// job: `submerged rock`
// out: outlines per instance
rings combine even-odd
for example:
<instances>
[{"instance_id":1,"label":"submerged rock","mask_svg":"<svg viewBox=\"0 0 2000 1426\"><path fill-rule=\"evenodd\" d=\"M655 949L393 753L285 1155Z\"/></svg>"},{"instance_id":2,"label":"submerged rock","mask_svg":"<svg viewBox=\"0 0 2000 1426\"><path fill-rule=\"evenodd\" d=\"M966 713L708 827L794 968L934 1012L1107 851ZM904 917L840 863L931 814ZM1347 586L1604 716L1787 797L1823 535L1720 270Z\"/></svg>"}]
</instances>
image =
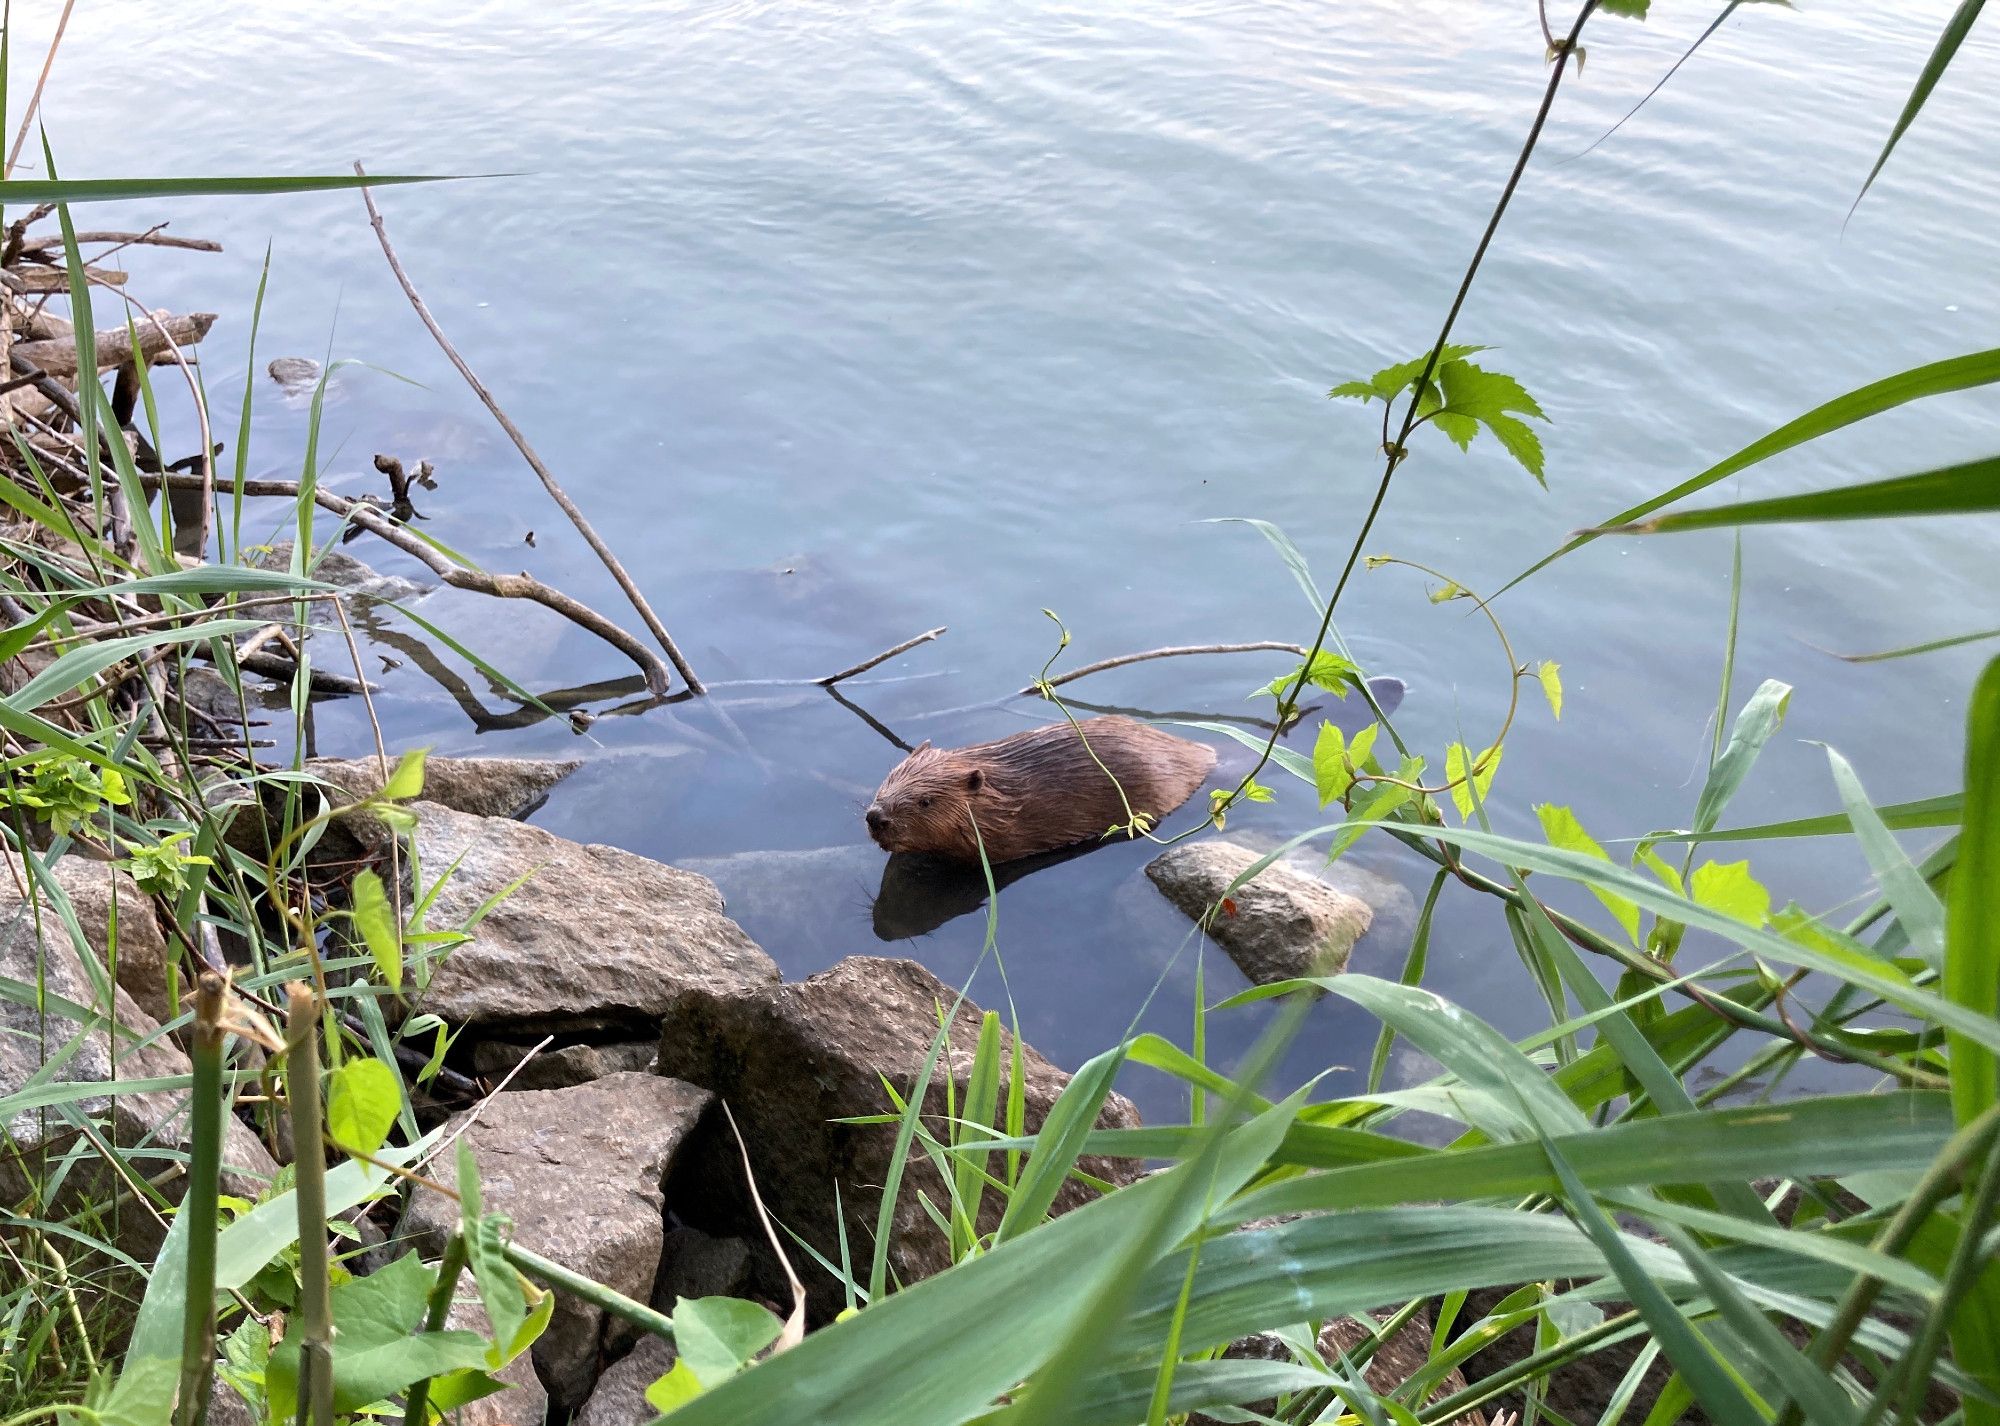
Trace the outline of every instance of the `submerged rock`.
<instances>
[{"instance_id":1,"label":"submerged rock","mask_svg":"<svg viewBox=\"0 0 2000 1426\"><path fill-rule=\"evenodd\" d=\"M723 911L722 896L707 878L614 848L570 842L529 824L456 812L435 803L418 802L415 844L427 879L449 874L426 915L432 930L465 924L490 900L522 882L487 911L467 942L452 948L415 1004L452 1022L496 1029L588 1031L653 1024L680 991L698 987L721 992L747 990L777 981L777 967Z\"/></svg>"},{"instance_id":2,"label":"submerged rock","mask_svg":"<svg viewBox=\"0 0 2000 1426\"><path fill-rule=\"evenodd\" d=\"M380 573L359 559L338 548L314 551L314 561L308 572L309 577L364 599L395 601L408 601L428 593L432 586L411 578ZM280 540L251 553L247 562L254 568L283 571L290 569L294 545L292 540Z\"/></svg>"},{"instance_id":3,"label":"submerged rock","mask_svg":"<svg viewBox=\"0 0 2000 1426\"><path fill-rule=\"evenodd\" d=\"M446 1127L449 1135L471 1120L465 1135L479 1166L485 1208L511 1217L517 1242L636 1301L649 1299L663 1244L663 1185L683 1143L712 1100L707 1090L647 1073L622 1073L566 1089L501 1094L486 1101L476 1117L461 1114ZM553 1320L533 1350L543 1380L558 1403L573 1409L587 1394L601 1350L631 1339L627 1328L607 1320L601 1309L559 1292ZM458 1205L440 1195L417 1190L405 1212L399 1235L413 1237L428 1257L440 1253L457 1223Z\"/></svg>"},{"instance_id":4,"label":"submerged rock","mask_svg":"<svg viewBox=\"0 0 2000 1426\"><path fill-rule=\"evenodd\" d=\"M1232 882L1259 859L1260 854L1232 842L1209 840L1173 847L1147 865L1147 875L1174 906L1199 922L1254 983L1267 983L1304 976L1335 974L1345 969L1354 946L1370 925L1373 913L1364 901L1335 889L1280 860L1259 872L1253 880L1232 890ZM1225 903L1205 922L1219 902Z\"/></svg>"},{"instance_id":5,"label":"submerged rock","mask_svg":"<svg viewBox=\"0 0 2000 1426\"><path fill-rule=\"evenodd\" d=\"M422 799L462 813L487 817L518 818L539 807L555 786L583 765L580 759L548 759L436 756L425 759ZM304 770L359 800L380 793L384 780L381 764L374 758L343 759L315 758L304 763ZM392 771L397 760L390 758Z\"/></svg>"},{"instance_id":6,"label":"submerged rock","mask_svg":"<svg viewBox=\"0 0 2000 1426\"><path fill-rule=\"evenodd\" d=\"M689 858L678 863L687 870L710 878L722 893L728 913L761 943L777 951L792 970L830 963L851 946L852 932L844 921L828 914L830 908L865 906L878 877L879 852L864 844L854 844L804 850L759 850L708 858Z\"/></svg>"},{"instance_id":7,"label":"submerged rock","mask_svg":"<svg viewBox=\"0 0 2000 1426\"><path fill-rule=\"evenodd\" d=\"M169 1171L189 1147L186 1091L109 1092L114 1081L184 1076L192 1072L189 1061L123 987L109 985L87 970L48 897L41 898L39 940L36 912L16 888L26 883L20 859L8 855L0 869L0 979L44 988L51 1004L45 1020L32 1005L0 996L0 1099L18 1092L55 1056L66 1055L52 1076L56 1082L107 1087L50 1111L24 1110L0 1127L0 1203L19 1204L36 1194L81 1136L70 1114L102 1124L110 1141L130 1151L128 1162L139 1174L161 1177L164 1190L174 1198L185 1191L186 1175ZM235 1118L225 1120L223 1192L254 1199L278 1169L255 1136ZM123 1183L97 1153L84 1153L64 1174L56 1201L36 1204L37 1214L54 1219L90 1203L104 1203ZM119 1246L135 1256L151 1256L164 1237L164 1228L154 1214L132 1210L119 1216ZM101 1019L72 1053L66 1053L84 1027L53 1006L65 1001L107 1014L117 1025L117 1047ZM100 941L90 948L101 963L106 947ZM92 934L81 905L78 922Z\"/></svg>"},{"instance_id":8,"label":"submerged rock","mask_svg":"<svg viewBox=\"0 0 2000 1426\"><path fill-rule=\"evenodd\" d=\"M645 1400L645 1389L674 1366L677 1356L674 1346L662 1338L647 1335L603 1374L571 1426L646 1426L661 1414Z\"/></svg>"},{"instance_id":9,"label":"submerged rock","mask_svg":"<svg viewBox=\"0 0 2000 1426\"><path fill-rule=\"evenodd\" d=\"M772 1215L835 1263L843 1230L853 1262L866 1264L874 1250L875 1222L896 1136L895 1126L839 1123L844 1118L895 1112L883 1078L908 1092L957 993L912 961L854 956L798 984L746 988L693 986L674 996L663 1014L660 1071L706 1085L729 1105L742 1132L759 1192ZM689 1159L686 1174L675 1181L676 1210L706 1230L762 1236L742 1188L742 1167L734 1141L725 1134ZM949 1241L922 1209L920 1192L934 1204L948 1202L945 1186L924 1154L910 1157L894 1216L888 1263L899 1282L911 1283L950 1265ZM969 1001L959 1006L925 1101L926 1114L945 1114L945 1074L954 1078L960 1114L982 1015ZM1026 1123L1034 1133L1069 1077L1024 1046ZM816 1321L830 1319L843 1305L840 1286L824 1273L804 1274ZM1137 1111L1115 1093L1097 1118L1100 1128L1137 1126ZM1138 1176L1131 1162L1085 1159L1085 1171L1117 1183ZM1087 1201L1091 1192L1072 1179L1058 1192L1053 1211L1065 1212ZM983 1232L996 1227L1001 1203L989 1193L979 1217Z\"/></svg>"}]
</instances>

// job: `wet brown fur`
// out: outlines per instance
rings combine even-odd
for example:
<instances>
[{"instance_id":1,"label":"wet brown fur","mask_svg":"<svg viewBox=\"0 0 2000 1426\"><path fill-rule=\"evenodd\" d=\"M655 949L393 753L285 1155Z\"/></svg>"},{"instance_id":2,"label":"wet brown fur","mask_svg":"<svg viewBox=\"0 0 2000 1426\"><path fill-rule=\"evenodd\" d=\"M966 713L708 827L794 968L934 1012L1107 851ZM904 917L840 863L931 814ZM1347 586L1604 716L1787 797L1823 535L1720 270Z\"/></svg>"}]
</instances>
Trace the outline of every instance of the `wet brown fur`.
<instances>
[{"instance_id":1,"label":"wet brown fur","mask_svg":"<svg viewBox=\"0 0 2000 1426\"><path fill-rule=\"evenodd\" d=\"M1213 749L1124 717L1110 716L1054 725L951 751L921 745L886 777L869 809L870 836L889 852L920 852L977 862L982 841L987 859L996 864L1101 838L1139 812L1156 822L1186 802L1205 780L1217 760Z\"/></svg>"}]
</instances>

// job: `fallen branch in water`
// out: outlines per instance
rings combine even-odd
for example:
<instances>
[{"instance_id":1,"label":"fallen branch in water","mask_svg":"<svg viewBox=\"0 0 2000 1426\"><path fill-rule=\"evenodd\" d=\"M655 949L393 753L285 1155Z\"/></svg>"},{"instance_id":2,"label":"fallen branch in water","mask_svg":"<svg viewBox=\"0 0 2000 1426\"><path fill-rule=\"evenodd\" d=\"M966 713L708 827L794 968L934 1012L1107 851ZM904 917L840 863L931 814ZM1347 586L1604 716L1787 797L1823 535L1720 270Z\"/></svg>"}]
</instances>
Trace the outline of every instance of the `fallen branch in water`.
<instances>
[{"instance_id":1,"label":"fallen branch in water","mask_svg":"<svg viewBox=\"0 0 2000 1426\"><path fill-rule=\"evenodd\" d=\"M201 342L216 320L214 313L199 313L177 316L155 311L151 323L138 323L139 353L148 364L156 365L179 360L176 348ZM73 337L19 342L13 348L13 361L30 363L46 376L73 377L78 371L77 349ZM96 332L95 357L98 371L110 371L131 362L133 355L132 329L121 325Z\"/></svg>"},{"instance_id":2,"label":"fallen branch in water","mask_svg":"<svg viewBox=\"0 0 2000 1426\"><path fill-rule=\"evenodd\" d=\"M811 681L819 686L830 688L848 678L867 671L892 658L919 645L936 639L948 631L946 626L939 626L904 641L857 664L830 675Z\"/></svg>"},{"instance_id":3,"label":"fallen branch in water","mask_svg":"<svg viewBox=\"0 0 2000 1426\"><path fill-rule=\"evenodd\" d=\"M692 692L702 694L705 688L614 553L607 546L515 425L443 332L405 272L386 233L385 223L369 188L360 189L375 233L392 271L416 313L450 361L503 428L550 495L602 561ZM354 163L356 176L367 177L361 163ZM664 681L654 691L664 695ZM589 611L569 600L576 610ZM525 592L521 596L547 600Z\"/></svg>"},{"instance_id":4,"label":"fallen branch in water","mask_svg":"<svg viewBox=\"0 0 2000 1426\"><path fill-rule=\"evenodd\" d=\"M626 654L639 666L654 696L664 696L671 679L667 667L644 643L588 606L524 573L516 575L495 575L456 564L430 544L394 522L381 509L367 502L314 488L315 504L368 530L426 565L445 585L495 597L527 599L551 609ZM148 488L205 489L204 477L198 474L141 472L140 479ZM298 482L277 480L245 480L242 494L297 499L301 488Z\"/></svg>"},{"instance_id":5,"label":"fallen branch in water","mask_svg":"<svg viewBox=\"0 0 2000 1426\"><path fill-rule=\"evenodd\" d=\"M1281 642L1262 641L1250 643L1179 646L1167 647L1109 658L1092 663L1020 689L1015 696L1036 694L1044 687L1059 687L1092 674L1127 665L1161 658L1190 655L1262 652L1284 652L1303 658L1306 651L1298 645Z\"/></svg>"}]
</instances>

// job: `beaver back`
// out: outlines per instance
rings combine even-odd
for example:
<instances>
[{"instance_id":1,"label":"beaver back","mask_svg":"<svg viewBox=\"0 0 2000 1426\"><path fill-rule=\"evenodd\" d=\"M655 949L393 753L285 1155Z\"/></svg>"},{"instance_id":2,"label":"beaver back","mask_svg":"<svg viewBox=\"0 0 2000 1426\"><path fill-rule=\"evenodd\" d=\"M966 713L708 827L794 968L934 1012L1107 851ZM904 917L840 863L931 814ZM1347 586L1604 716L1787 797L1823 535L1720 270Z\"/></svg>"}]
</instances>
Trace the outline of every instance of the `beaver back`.
<instances>
[{"instance_id":1,"label":"beaver back","mask_svg":"<svg viewBox=\"0 0 2000 1426\"><path fill-rule=\"evenodd\" d=\"M1052 725L962 749L936 750L925 743L887 776L869 810L870 832L887 851L919 851L977 861L982 843L989 861L1004 862L1100 838L1139 814L1155 823L1188 801L1215 765L1215 750L1125 717L1109 716Z\"/></svg>"}]
</instances>

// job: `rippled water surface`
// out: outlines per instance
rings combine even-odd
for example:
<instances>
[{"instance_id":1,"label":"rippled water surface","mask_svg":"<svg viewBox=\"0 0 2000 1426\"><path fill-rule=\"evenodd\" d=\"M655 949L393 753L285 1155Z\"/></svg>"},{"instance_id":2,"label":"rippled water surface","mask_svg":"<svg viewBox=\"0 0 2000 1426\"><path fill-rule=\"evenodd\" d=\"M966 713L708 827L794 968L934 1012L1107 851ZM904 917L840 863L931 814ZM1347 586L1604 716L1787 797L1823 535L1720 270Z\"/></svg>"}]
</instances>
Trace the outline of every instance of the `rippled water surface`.
<instances>
[{"instance_id":1,"label":"rippled water surface","mask_svg":"<svg viewBox=\"0 0 2000 1426\"><path fill-rule=\"evenodd\" d=\"M705 677L722 684L716 705L601 719L587 738L521 719L476 670L402 642L378 704L392 737L460 752L574 752L591 762L537 818L554 830L704 867L791 977L856 953L914 954L950 981L970 972L987 926L979 913L885 944L979 898L950 886L876 910L883 858L863 838L859 807L897 753L861 716L815 690L753 683L821 674L939 623L951 633L848 689L854 704L910 742L998 736L1038 715L1006 702L1055 649L1054 609L1075 636L1068 661L1179 642L1310 638L1312 611L1256 534L1209 519L1253 515L1281 524L1330 580L1379 473L1376 416L1324 393L1431 341L1547 75L1532 4L1496 3L540 5L277 7L185 0L79 6L44 107L64 176L341 171L507 174L382 194L399 250L439 317L632 568ZM2000 129L2000 45L1981 33L1844 234L1844 213L1949 4L1744 7L1649 108L1583 158L1711 17L1662 0L1650 25L1600 21L1456 331L1535 391L1552 418L1546 493L1483 440L1464 457L1433 436L1399 478L1371 543L1491 590L1580 526L1671 485L1814 403L1892 370L1994 344L2000 321L2000 227L1990 175ZM616 590L416 325L350 194L100 209L90 223L172 221L228 253L135 255L133 288L152 303L224 313L203 355L206 386L226 410L242 390L251 302L267 243L271 278L256 354L342 357L323 421L327 480L372 489L375 451L436 462L431 531L495 569L527 569L615 614ZM1816 739L1845 748L1879 801L1953 787L1972 651L1856 668L1826 656L2000 623L1993 520L1749 533L1738 695L1771 676L1797 685L1791 718L1730 813L1745 822L1834 806ZM1698 786L1727 610L1728 536L1600 542L1509 594L1498 607L1522 659L1559 658L1570 691L1562 722L1525 707L1494 795L1501 829L1529 832L1534 801L1569 802L1603 839L1686 822ZM1120 845L1034 873L1002 893L998 935L1024 1030L1051 1058L1073 1065L1136 1022L1185 1039L1196 972L1185 929L1140 875L1146 849ZM1405 570L1358 575L1340 623L1370 668L1408 683L1398 726L1421 747L1490 736L1506 708L1506 669L1485 628ZM1759 468L1756 493L1883 475L1991 451L1997 401L1979 393L1925 403ZM446 592L424 613L537 689L623 677L620 659L551 618ZM1452 891L1441 902L1428 982L1515 1033L1543 1022L1494 906ZM1155 713L1253 714L1245 692L1283 670L1271 655L1155 663L1077 684L1077 695ZM1826 908L1863 892L1859 861L1804 842L1758 856L1778 895ZM259 375L253 471L297 473L307 417ZM1337 1003L1317 1010L1294 1067L1365 1064L1373 1027ZM56 6L16 6L15 94L34 64ZM1314 824L1302 789L1239 820L1272 838ZM1408 897L1369 945L1360 967L1394 975L1407 939ZM1364 844L1354 860L1422 896L1422 864ZM361 747L359 708L322 710L322 746ZM1230 1014L1209 1027L1219 1055L1245 1045L1255 1022ZM1152 1118L1177 1114L1171 1087L1133 1082ZM1242 982L1211 953L1210 996ZM245 537L280 533L274 506ZM1003 1002L990 969L974 995Z\"/></svg>"}]
</instances>

